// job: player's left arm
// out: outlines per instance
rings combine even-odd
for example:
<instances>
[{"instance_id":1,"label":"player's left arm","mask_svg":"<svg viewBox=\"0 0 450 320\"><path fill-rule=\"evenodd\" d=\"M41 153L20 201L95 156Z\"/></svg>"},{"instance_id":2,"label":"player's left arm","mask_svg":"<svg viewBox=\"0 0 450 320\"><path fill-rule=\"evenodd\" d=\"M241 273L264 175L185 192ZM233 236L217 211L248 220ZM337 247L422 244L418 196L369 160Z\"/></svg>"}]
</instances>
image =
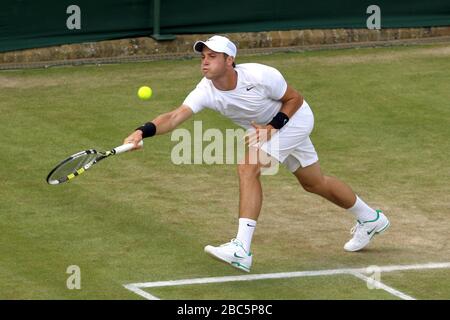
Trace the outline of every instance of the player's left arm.
<instances>
[{"instance_id":1,"label":"player's left arm","mask_svg":"<svg viewBox=\"0 0 450 320\"><path fill-rule=\"evenodd\" d=\"M293 88L287 84L287 88L285 93L281 99L279 100L283 103L282 104L280 111L281 112L285 114L290 118L296 113L303 103L303 96L299 93Z\"/></svg>"},{"instance_id":2,"label":"player's left arm","mask_svg":"<svg viewBox=\"0 0 450 320\"><path fill-rule=\"evenodd\" d=\"M250 145L259 142L270 140L271 137L278 129L271 123L276 120L277 125L287 117L287 121L296 113L303 103L303 96L290 86L288 84L286 91L280 100L282 104L279 113L286 115L282 117L278 114L277 115L272 122L264 125L258 124L254 122L251 123L256 130L248 136L247 141Z\"/></svg>"}]
</instances>

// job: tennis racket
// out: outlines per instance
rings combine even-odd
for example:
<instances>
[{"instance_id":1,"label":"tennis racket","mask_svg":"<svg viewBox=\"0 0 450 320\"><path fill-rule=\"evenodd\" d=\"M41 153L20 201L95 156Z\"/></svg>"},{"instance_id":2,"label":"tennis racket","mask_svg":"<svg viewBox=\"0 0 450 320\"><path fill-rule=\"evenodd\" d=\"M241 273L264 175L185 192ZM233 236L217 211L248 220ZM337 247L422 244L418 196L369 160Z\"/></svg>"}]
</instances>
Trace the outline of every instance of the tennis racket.
<instances>
[{"instance_id":1,"label":"tennis racket","mask_svg":"<svg viewBox=\"0 0 450 320\"><path fill-rule=\"evenodd\" d=\"M47 183L51 185L58 185L67 182L80 175L102 160L114 155L117 155L131 150L135 144L131 143L128 143L117 147L109 151L100 152L94 149L85 150L72 155L58 164L55 168L51 170L46 179ZM142 139L139 144L140 146L144 145Z\"/></svg>"}]
</instances>

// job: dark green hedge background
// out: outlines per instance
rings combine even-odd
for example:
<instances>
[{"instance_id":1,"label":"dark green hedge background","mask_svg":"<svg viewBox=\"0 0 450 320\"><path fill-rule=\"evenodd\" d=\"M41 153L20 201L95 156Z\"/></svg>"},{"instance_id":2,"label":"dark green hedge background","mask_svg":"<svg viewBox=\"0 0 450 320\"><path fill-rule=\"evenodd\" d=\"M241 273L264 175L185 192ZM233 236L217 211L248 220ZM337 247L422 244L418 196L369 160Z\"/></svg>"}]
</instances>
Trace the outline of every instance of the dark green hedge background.
<instances>
[{"instance_id":1,"label":"dark green hedge background","mask_svg":"<svg viewBox=\"0 0 450 320\"><path fill-rule=\"evenodd\" d=\"M400 27L421 27L450 25L450 0L315 0L229 0L225 1L199 0L190 1L182 0L161 0L161 34L218 33L300 29L313 28L366 28L366 19L370 16L365 11L370 4L377 4L381 9L381 28ZM153 0L2 0L0 14L0 52L60 44L141 36L150 36L153 32ZM69 30L66 26L66 20L71 15L66 13L67 7L74 4L81 8L81 30Z\"/></svg>"}]
</instances>

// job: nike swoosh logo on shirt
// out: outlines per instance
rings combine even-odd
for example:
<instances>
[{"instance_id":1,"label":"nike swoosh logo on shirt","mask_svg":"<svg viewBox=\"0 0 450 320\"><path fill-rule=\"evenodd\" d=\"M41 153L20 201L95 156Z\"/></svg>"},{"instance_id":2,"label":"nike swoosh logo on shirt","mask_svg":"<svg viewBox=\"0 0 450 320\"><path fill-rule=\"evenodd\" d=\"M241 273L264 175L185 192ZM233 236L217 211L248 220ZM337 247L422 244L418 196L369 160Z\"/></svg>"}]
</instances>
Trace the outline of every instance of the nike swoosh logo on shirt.
<instances>
[{"instance_id":1,"label":"nike swoosh logo on shirt","mask_svg":"<svg viewBox=\"0 0 450 320\"><path fill-rule=\"evenodd\" d=\"M248 91L249 91L253 89L254 88L256 87L254 86L252 86L245 89Z\"/></svg>"}]
</instances>

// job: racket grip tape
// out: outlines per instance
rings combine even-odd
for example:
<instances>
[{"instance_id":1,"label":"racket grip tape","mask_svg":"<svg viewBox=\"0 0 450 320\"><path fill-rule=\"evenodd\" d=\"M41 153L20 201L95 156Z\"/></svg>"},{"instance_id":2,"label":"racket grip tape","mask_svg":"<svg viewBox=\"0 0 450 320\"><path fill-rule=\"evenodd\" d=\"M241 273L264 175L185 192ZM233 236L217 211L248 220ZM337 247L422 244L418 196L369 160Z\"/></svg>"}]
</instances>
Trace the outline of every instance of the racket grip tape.
<instances>
[{"instance_id":1,"label":"racket grip tape","mask_svg":"<svg viewBox=\"0 0 450 320\"><path fill-rule=\"evenodd\" d=\"M126 152L131 150L134 146L134 144L132 143L126 143L128 144L124 144L113 149L115 152L115 154L118 154ZM139 144L142 148L143 145L143 143L142 139L139 143Z\"/></svg>"}]
</instances>

